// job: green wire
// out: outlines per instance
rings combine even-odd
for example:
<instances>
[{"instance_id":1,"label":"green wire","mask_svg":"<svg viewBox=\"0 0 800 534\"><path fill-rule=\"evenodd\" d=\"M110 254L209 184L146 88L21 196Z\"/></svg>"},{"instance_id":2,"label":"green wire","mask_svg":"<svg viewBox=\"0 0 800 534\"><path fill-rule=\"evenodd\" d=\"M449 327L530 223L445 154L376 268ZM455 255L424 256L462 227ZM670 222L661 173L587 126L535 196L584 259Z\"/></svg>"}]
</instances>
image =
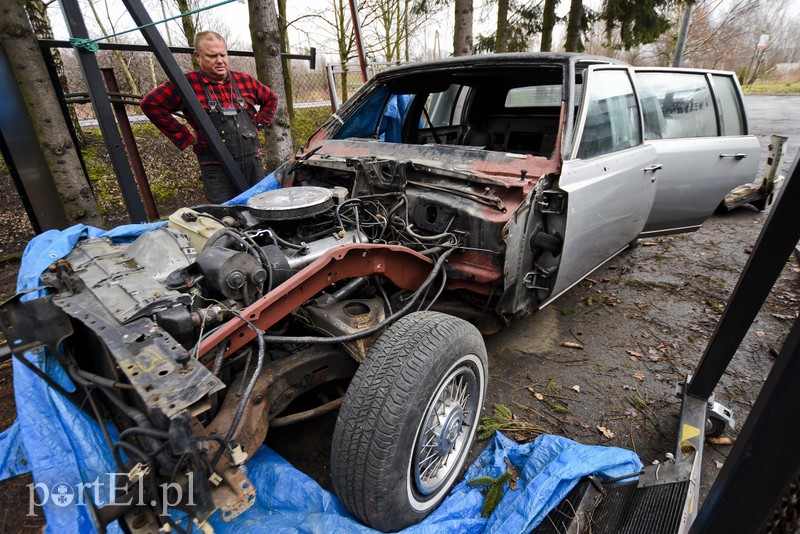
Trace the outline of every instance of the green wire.
<instances>
[{"instance_id":1,"label":"green wire","mask_svg":"<svg viewBox=\"0 0 800 534\"><path fill-rule=\"evenodd\" d=\"M70 38L69 42L76 48L87 52L96 53L99 49L97 42L153 26L200 12L222 6L240 0L225 0L205 7L199 8L171 17L158 21L151 22L147 24L126 30L110 35L100 37L95 39L81 38Z\"/></svg>"}]
</instances>

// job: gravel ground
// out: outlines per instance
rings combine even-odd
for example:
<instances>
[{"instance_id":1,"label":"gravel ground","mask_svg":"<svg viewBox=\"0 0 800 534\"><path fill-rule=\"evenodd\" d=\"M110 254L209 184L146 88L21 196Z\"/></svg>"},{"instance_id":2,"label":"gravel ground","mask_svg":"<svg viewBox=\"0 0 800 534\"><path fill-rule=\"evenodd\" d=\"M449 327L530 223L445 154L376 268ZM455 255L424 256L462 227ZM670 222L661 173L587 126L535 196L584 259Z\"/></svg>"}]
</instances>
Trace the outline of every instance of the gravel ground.
<instances>
[{"instance_id":1,"label":"gravel ground","mask_svg":"<svg viewBox=\"0 0 800 534\"><path fill-rule=\"evenodd\" d=\"M548 308L515 323L487 339L491 374L486 413L496 403L509 407L517 420L584 443L620 446L635 450L645 463L661 459L675 448L680 401L673 394L675 384L691 372L702 354L768 214L745 208L726 214L714 215L697 233L657 238L622 254L595 272ZM800 307L800 266L791 258L716 391L717 400L733 410L738 429L726 434L734 440ZM328 455L335 414L310 425L270 430L267 443L324 486L330 488ZM748 97L751 126L766 148L771 132L791 135L785 174L796 152L800 131L795 115L800 114L800 97ZM7 257L19 251L32 234L18 203L0 172L0 209L5 223L0 227L0 293L10 297L18 265ZM26 518L29 477L0 483L0 530L38 530L42 519ZM8 364L0 365L0 428L10 424L15 414ZM730 446L709 445L705 450L703 492L707 491L730 451ZM528 439L528 435L511 432L511 438ZM578 343L582 348L565 347L564 342ZM479 442L472 453L476 455L486 442Z\"/></svg>"}]
</instances>

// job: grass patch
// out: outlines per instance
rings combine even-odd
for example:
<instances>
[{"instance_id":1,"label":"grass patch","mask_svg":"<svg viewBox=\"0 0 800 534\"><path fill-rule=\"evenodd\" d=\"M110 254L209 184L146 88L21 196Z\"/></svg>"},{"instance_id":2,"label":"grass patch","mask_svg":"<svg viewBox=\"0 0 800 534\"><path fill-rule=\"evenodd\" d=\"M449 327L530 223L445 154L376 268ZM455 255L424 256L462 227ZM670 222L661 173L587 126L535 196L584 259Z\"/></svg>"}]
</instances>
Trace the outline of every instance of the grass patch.
<instances>
[{"instance_id":1,"label":"grass patch","mask_svg":"<svg viewBox=\"0 0 800 534\"><path fill-rule=\"evenodd\" d=\"M628 399L631 405L638 409L645 409L647 406L646 400L636 395L631 395Z\"/></svg>"},{"instance_id":2,"label":"grass patch","mask_svg":"<svg viewBox=\"0 0 800 534\"><path fill-rule=\"evenodd\" d=\"M294 119L291 124L291 131L295 151L303 146L310 136L330 117L331 113L330 107L324 106L325 107L305 108L301 108L295 109L295 114Z\"/></svg>"},{"instance_id":3,"label":"grass patch","mask_svg":"<svg viewBox=\"0 0 800 534\"><path fill-rule=\"evenodd\" d=\"M725 305L713 299L709 299L705 302L710 308L713 313L720 315L722 314L725 308Z\"/></svg>"},{"instance_id":4,"label":"grass patch","mask_svg":"<svg viewBox=\"0 0 800 534\"><path fill-rule=\"evenodd\" d=\"M493 414L482 417L478 429L478 439L486 439L492 436L498 430L508 434L513 432L514 438L520 441L532 439L539 435L548 431L544 428L530 422L516 420L509 408L501 404L493 404Z\"/></svg>"},{"instance_id":5,"label":"grass patch","mask_svg":"<svg viewBox=\"0 0 800 534\"><path fill-rule=\"evenodd\" d=\"M791 95L800 95L800 83L759 83L743 87L744 94L749 95L772 95L776 96Z\"/></svg>"}]
</instances>

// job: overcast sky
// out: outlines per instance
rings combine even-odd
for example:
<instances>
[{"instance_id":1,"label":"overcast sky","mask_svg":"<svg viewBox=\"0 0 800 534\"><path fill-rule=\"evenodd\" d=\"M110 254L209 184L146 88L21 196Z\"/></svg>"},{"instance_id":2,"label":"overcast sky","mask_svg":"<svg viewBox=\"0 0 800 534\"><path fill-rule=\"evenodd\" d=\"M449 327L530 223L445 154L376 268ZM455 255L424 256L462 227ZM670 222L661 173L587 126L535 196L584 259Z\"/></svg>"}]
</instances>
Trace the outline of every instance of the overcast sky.
<instances>
[{"instance_id":1,"label":"overcast sky","mask_svg":"<svg viewBox=\"0 0 800 534\"><path fill-rule=\"evenodd\" d=\"M229 33L230 48L250 48L249 15L246 3L236 1L210 10L205 15L221 21L227 26ZM424 27L412 36L418 48L431 50L438 30L442 53L447 56L452 50L452 23L446 23L453 15L446 12L435 17ZM128 14L121 0L94 0L95 6L103 19L107 30L111 33L119 32L136 26ZM322 39L322 32L318 31L313 20L306 18L297 24L303 31L290 31L290 45L294 53L306 50L308 46L317 46L319 54L324 52L318 41ZM291 21L314 12L327 3L325 0L289 0L287 4L287 18ZM69 35L58 3L54 2L47 11L52 22L56 39L68 39ZM83 1L82 10L91 38L101 37L100 30L88 5ZM486 33L492 31L490 26L494 24L494 15L489 16L476 10L475 23L475 31ZM152 19L157 21L163 18L158 0L143 0ZM129 42L144 42L139 33L135 32L122 38ZM169 23L173 37L177 36L179 19ZM220 0L202 0L201 5L213 5ZM184 42L175 42L176 45L184 45ZM165 36L164 25L160 25ZM330 51L335 48L331 44Z\"/></svg>"}]
</instances>

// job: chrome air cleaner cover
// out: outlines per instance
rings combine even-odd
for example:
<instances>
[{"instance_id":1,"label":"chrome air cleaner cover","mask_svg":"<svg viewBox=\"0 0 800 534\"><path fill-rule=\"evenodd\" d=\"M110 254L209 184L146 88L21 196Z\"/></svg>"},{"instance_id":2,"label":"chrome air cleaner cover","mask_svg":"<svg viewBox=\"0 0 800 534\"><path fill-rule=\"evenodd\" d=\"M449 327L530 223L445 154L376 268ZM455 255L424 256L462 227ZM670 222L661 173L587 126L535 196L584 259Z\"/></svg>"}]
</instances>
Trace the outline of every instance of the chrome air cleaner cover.
<instances>
[{"instance_id":1,"label":"chrome air cleaner cover","mask_svg":"<svg viewBox=\"0 0 800 534\"><path fill-rule=\"evenodd\" d=\"M302 186L284 188L268 191L254 196L247 201L247 205L251 214L259 219L267 221L288 220L296 220L321 214L332 208L334 204L333 191L324 187Z\"/></svg>"}]
</instances>

